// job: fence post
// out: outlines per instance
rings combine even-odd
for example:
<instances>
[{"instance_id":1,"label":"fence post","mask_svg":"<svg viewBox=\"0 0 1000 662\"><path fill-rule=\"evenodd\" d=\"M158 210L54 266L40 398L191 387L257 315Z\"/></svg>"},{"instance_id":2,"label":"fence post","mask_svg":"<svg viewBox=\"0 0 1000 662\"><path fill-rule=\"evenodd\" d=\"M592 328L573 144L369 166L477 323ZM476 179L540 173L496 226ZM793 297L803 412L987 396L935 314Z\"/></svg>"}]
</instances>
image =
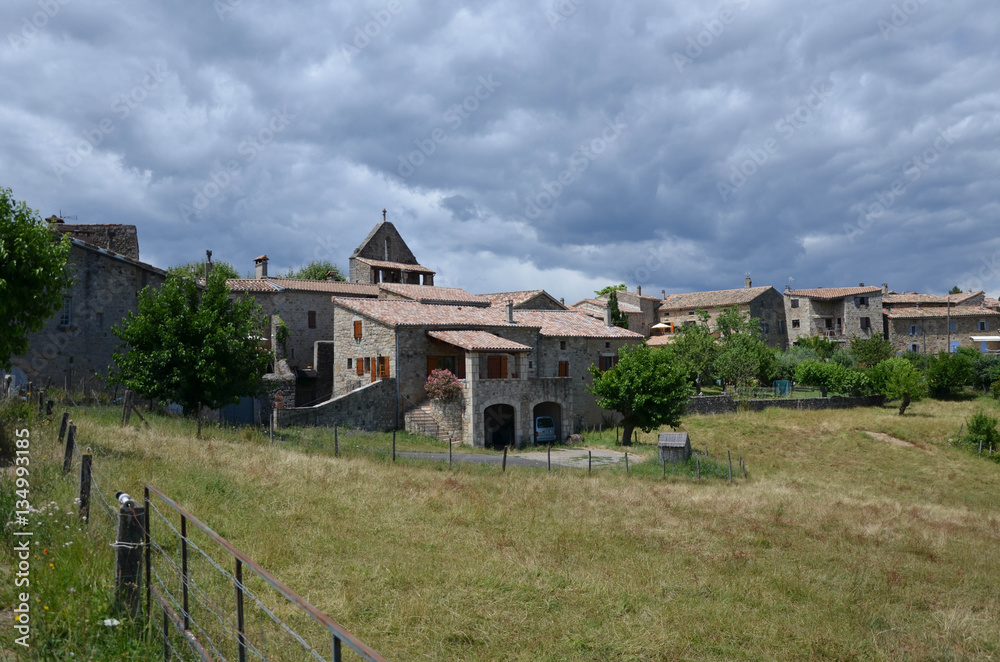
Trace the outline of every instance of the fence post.
<instances>
[{"instance_id":1,"label":"fence post","mask_svg":"<svg viewBox=\"0 0 1000 662\"><path fill-rule=\"evenodd\" d=\"M183 612L183 628L185 631L189 629L188 578L187 531L186 517L181 514L181 541L182 563L182 590Z\"/></svg>"},{"instance_id":2,"label":"fence post","mask_svg":"<svg viewBox=\"0 0 1000 662\"><path fill-rule=\"evenodd\" d=\"M626 474L629 475L629 469L628 454L629 453L625 452L625 462Z\"/></svg>"},{"instance_id":3,"label":"fence post","mask_svg":"<svg viewBox=\"0 0 1000 662\"><path fill-rule=\"evenodd\" d=\"M60 443L63 443L68 429L69 413L68 411L65 411L62 416L59 430L59 434L58 438Z\"/></svg>"},{"instance_id":4,"label":"fence post","mask_svg":"<svg viewBox=\"0 0 1000 662\"><path fill-rule=\"evenodd\" d=\"M547 471L551 473L551 441L547 449Z\"/></svg>"},{"instance_id":5,"label":"fence post","mask_svg":"<svg viewBox=\"0 0 1000 662\"><path fill-rule=\"evenodd\" d=\"M508 446L505 446L503 451L502 468L502 472L505 472L507 459Z\"/></svg>"},{"instance_id":6,"label":"fence post","mask_svg":"<svg viewBox=\"0 0 1000 662\"><path fill-rule=\"evenodd\" d=\"M731 484L733 479L732 474L731 451L727 450L728 461L729 473L729 481Z\"/></svg>"},{"instance_id":7,"label":"fence post","mask_svg":"<svg viewBox=\"0 0 1000 662\"><path fill-rule=\"evenodd\" d=\"M238 648L238 656L239 662L245 662L246 658L246 644L244 622L244 603L243 586L242 561L237 557L235 561L236 606L237 610Z\"/></svg>"},{"instance_id":8,"label":"fence post","mask_svg":"<svg viewBox=\"0 0 1000 662\"><path fill-rule=\"evenodd\" d=\"M127 610L132 618L138 617L140 577L140 567L142 556L141 544L143 535L141 521L145 513L144 507L137 505L132 499L123 503L119 511L118 533L115 545L116 550L115 571L115 587L116 605L119 610Z\"/></svg>"},{"instance_id":9,"label":"fence post","mask_svg":"<svg viewBox=\"0 0 1000 662\"><path fill-rule=\"evenodd\" d=\"M392 438L392 462L395 463L396 461L396 431L394 428Z\"/></svg>"},{"instance_id":10,"label":"fence post","mask_svg":"<svg viewBox=\"0 0 1000 662\"><path fill-rule=\"evenodd\" d=\"M700 458L696 457L696 470L697 480L699 481L701 480L700 469Z\"/></svg>"},{"instance_id":11,"label":"fence post","mask_svg":"<svg viewBox=\"0 0 1000 662\"><path fill-rule=\"evenodd\" d=\"M144 510L145 514L144 521L145 571L146 605L146 614L148 619L152 622L151 603L151 555L150 508L149 491L148 486L144 486Z\"/></svg>"},{"instance_id":12,"label":"fence post","mask_svg":"<svg viewBox=\"0 0 1000 662\"><path fill-rule=\"evenodd\" d=\"M76 426L70 422L68 430L63 466L63 475L70 471L76 434Z\"/></svg>"},{"instance_id":13,"label":"fence post","mask_svg":"<svg viewBox=\"0 0 1000 662\"><path fill-rule=\"evenodd\" d=\"M120 423L120 427L124 427L126 420L126 413L128 406L129 399L130 395L130 391L126 388L123 398L122 410Z\"/></svg>"},{"instance_id":14,"label":"fence post","mask_svg":"<svg viewBox=\"0 0 1000 662\"><path fill-rule=\"evenodd\" d=\"M334 429L334 435L335 457L339 457L339 435L338 426L335 422Z\"/></svg>"},{"instance_id":15,"label":"fence post","mask_svg":"<svg viewBox=\"0 0 1000 662\"><path fill-rule=\"evenodd\" d=\"M92 457L90 448L88 447L87 451L81 455L81 465L79 489L79 516L85 523L89 521L89 502L91 487L91 479Z\"/></svg>"},{"instance_id":16,"label":"fence post","mask_svg":"<svg viewBox=\"0 0 1000 662\"><path fill-rule=\"evenodd\" d=\"M449 466L449 470L453 469L452 468L452 453L453 441L453 437L449 436L448 456Z\"/></svg>"},{"instance_id":17,"label":"fence post","mask_svg":"<svg viewBox=\"0 0 1000 662\"><path fill-rule=\"evenodd\" d=\"M591 471L592 463L592 451L588 450L588 475Z\"/></svg>"}]
</instances>

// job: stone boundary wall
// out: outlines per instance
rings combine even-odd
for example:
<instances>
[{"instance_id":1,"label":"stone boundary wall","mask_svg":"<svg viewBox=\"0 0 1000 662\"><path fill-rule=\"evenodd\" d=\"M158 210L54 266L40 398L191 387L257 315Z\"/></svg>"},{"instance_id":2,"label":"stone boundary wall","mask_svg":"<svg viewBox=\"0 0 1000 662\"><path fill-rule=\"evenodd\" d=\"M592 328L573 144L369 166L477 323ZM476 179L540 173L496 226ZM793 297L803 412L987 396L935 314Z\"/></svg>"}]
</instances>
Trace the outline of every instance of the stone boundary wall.
<instances>
[{"instance_id":1,"label":"stone boundary wall","mask_svg":"<svg viewBox=\"0 0 1000 662\"><path fill-rule=\"evenodd\" d=\"M760 411L769 407L786 409L803 410L844 409L848 408L881 406L885 400L884 396L879 395L847 397L835 396L824 398L781 398L746 400L739 403L727 395L691 397L685 408L685 414L714 414L735 413L741 404L750 411Z\"/></svg>"},{"instance_id":2,"label":"stone boundary wall","mask_svg":"<svg viewBox=\"0 0 1000 662\"><path fill-rule=\"evenodd\" d=\"M335 424L358 429L387 431L396 428L396 379L383 379L346 394L311 407L285 408L278 411L278 427L299 426L318 426L331 427Z\"/></svg>"}]
</instances>

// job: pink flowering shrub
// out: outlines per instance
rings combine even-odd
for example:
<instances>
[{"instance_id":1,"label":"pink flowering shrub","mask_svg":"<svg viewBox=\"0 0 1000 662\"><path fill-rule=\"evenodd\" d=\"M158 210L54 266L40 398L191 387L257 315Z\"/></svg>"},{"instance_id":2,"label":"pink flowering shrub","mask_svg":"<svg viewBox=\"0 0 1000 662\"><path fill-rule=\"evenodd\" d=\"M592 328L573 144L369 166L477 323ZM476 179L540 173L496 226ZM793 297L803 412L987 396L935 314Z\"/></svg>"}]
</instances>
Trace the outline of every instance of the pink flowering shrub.
<instances>
[{"instance_id":1,"label":"pink flowering shrub","mask_svg":"<svg viewBox=\"0 0 1000 662\"><path fill-rule=\"evenodd\" d=\"M461 386L458 380L449 370L443 369L436 369L431 372L426 382L425 388L428 395L431 399L448 400L458 399L461 395Z\"/></svg>"}]
</instances>

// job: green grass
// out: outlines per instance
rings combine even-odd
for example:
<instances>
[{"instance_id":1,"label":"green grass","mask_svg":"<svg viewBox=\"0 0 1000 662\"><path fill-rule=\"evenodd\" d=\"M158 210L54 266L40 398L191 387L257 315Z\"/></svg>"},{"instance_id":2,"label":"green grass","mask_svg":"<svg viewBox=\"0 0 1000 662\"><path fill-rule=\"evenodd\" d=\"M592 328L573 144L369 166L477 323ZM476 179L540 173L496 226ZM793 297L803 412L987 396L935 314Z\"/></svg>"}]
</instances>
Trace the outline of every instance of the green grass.
<instances>
[{"instance_id":1,"label":"green grass","mask_svg":"<svg viewBox=\"0 0 1000 662\"><path fill-rule=\"evenodd\" d=\"M389 659L492 660L759 660L987 660L1000 658L1000 601L995 582L1000 573L1000 467L953 445L960 425L978 408L996 415L995 401L917 402L901 418L891 407L836 411L778 411L685 417L682 428L722 464L727 452L747 460L750 478L731 484L715 476L697 482L683 466L662 480L658 462L595 469L553 471L493 467L389 462L383 451L369 452L365 441L384 449L385 437L358 435L357 446L334 459L321 432L282 431L283 443L270 446L256 431L210 429L206 440L195 441L191 421L152 417L152 428L117 429L113 410L74 410L83 444L94 446L96 472L105 484L137 494L146 480L163 490ZM614 447L613 430L585 437L584 447ZM654 457L653 435L644 434L631 452ZM84 568L97 561L80 557L74 571L103 578L109 571ZM68 484L58 501L64 511L73 481L55 478L55 485ZM436 442L416 439L413 449L431 449ZM64 599L52 594L50 609L63 609Z\"/></svg>"}]
</instances>

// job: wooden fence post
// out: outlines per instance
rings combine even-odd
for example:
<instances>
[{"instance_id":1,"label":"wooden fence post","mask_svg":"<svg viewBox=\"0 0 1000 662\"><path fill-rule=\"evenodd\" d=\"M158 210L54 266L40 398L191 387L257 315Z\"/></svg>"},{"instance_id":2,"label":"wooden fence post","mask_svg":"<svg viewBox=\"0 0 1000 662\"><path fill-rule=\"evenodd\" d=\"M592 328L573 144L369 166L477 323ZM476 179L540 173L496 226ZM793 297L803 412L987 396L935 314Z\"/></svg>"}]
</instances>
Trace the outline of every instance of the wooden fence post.
<instances>
[{"instance_id":1,"label":"wooden fence post","mask_svg":"<svg viewBox=\"0 0 1000 662\"><path fill-rule=\"evenodd\" d=\"M629 475L629 469L628 454L629 453L625 452L625 462L626 474Z\"/></svg>"},{"instance_id":2,"label":"wooden fence post","mask_svg":"<svg viewBox=\"0 0 1000 662\"><path fill-rule=\"evenodd\" d=\"M700 466L700 458L696 457L696 472L697 480L701 481Z\"/></svg>"},{"instance_id":3,"label":"wooden fence post","mask_svg":"<svg viewBox=\"0 0 1000 662\"><path fill-rule=\"evenodd\" d=\"M116 605L119 610L126 610L134 618L138 616L141 577L140 572L143 534L142 523L145 513L144 507L130 500L122 505L119 511L118 531L116 544L115 575L115 597Z\"/></svg>"},{"instance_id":4,"label":"wooden fence post","mask_svg":"<svg viewBox=\"0 0 1000 662\"><path fill-rule=\"evenodd\" d=\"M89 503L91 486L92 457L90 447L81 455L81 466L79 490L79 516L85 523L89 521Z\"/></svg>"},{"instance_id":5,"label":"wooden fence post","mask_svg":"<svg viewBox=\"0 0 1000 662\"><path fill-rule=\"evenodd\" d=\"M335 457L339 457L339 435L338 426L335 422L334 429L334 441Z\"/></svg>"},{"instance_id":6,"label":"wooden fence post","mask_svg":"<svg viewBox=\"0 0 1000 662\"><path fill-rule=\"evenodd\" d=\"M68 429L69 413L68 411L65 411L62 416L59 430L59 434L58 438L60 443L63 443Z\"/></svg>"},{"instance_id":7,"label":"wooden fence post","mask_svg":"<svg viewBox=\"0 0 1000 662\"><path fill-rule=\"evenodd\" d=\"M503 450L502 468L502 472L505 472L507 460L508 446L505 446Z\"/></svg>"},{"instance_id":8,"label":"wooden fence post","mask_svg":"<svg viewBox=\"0 0 1000 662\"><path fill-rule=\"evenodd\" d=\"M551 473L551 442L550 442L547 449L547 471Z\"/></svg>"},{"instance_id":9,"label":"wooden fence post","mask_svg":"<svg viewBox=\"0 0 1000 662\"><path fill-rule=\"evenodd\" d=\"M591 471L592 463L592 451L588 450L588 475Z\"/></svg>"},{"instance_id":10,"label":"wooden fence post","mask_svg":"<svg viewBox=\"0 0 1000 662\"><path fill-rule=\"evenodd\" d=\"M394 428L392 438L392 462L395 463L396 461L396 431Z\"/></svg>"},{"instance_id":11,"label":"wooden fence post","mask_svg":"<svg viewBox=\"0 0 1000 662\"><path fill-rule=\"evenodd\" d=\"M70 421L65 449L63 468L63 475L69 472L71 467L76 435L76 426Z\"/></svg>"},{"instance_id":12,"label":"wooden fence post","mask_svg":"<svg viewBox=\"0 0 1000 662\"><path fill-rule=\"evenodd\" d=\"M449 435L448 448L448 454L449 470L453 469L452 468L452 463L453 441L453 437Z\"/></svg>"}]
</instances>

